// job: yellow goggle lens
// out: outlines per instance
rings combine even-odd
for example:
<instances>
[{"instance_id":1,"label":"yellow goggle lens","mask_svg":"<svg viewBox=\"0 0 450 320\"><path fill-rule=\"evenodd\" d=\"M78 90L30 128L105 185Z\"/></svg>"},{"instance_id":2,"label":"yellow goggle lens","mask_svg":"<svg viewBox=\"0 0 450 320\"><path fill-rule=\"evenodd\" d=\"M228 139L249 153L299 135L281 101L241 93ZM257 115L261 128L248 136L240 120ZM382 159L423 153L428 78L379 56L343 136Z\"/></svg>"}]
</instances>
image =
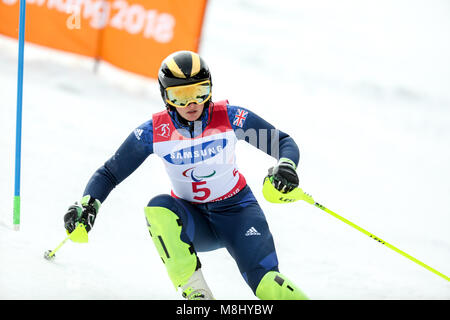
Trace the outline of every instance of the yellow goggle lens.
<instances>
[{"instance_id":1,"label":"yellow goggle lens","mask_svg":"<svg viewBox=\"0 0 450 320\"><path fill-rule=\"evenodd\" d=\"M165 88L166 98L166 102L173 106L178 107L184 107L188 106L192 102L200 104L207 101L211 96L211 84L209 80L189 85L172 87Z\"/></svg>"}]
</instances>

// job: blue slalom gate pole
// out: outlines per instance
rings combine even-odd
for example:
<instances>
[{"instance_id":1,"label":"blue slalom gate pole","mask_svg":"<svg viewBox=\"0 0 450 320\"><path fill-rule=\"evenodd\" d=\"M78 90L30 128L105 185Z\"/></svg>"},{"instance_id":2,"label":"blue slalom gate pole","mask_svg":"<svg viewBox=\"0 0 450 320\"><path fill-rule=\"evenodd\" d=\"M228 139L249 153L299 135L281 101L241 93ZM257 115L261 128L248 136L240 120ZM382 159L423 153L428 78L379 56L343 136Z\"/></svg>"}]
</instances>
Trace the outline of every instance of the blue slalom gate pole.
<instances>
[{"instance_id":1,"label":"blue slalom gate pole","mask_svg":"<svg viewBox=\"0 0 450 320\"><path fill-rule=\"evenodd\" d=\"M13 225L15 230L19 230L20 226L20 184L21 162L22 119L22 108L23 86L23 76L25 29L26 0L20 0L19 32L19 37L18 42L19 46L18 59L18 71L17 94L17 102L16 125L16 138L15 161L15 181L14 196L13 219Z\"/></svg>"}]
</instances>

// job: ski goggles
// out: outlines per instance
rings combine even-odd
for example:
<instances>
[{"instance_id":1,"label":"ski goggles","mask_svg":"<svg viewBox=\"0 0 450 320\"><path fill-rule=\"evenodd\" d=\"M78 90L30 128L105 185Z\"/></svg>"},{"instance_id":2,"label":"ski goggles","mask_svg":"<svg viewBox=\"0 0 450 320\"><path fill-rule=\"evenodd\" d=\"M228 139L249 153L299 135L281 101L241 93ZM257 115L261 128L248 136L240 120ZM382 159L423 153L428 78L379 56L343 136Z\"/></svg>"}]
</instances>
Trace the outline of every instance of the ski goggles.
<instances>
[{"instance_id":1,"label":"ski goggles","mask_svg":"<svg viewBox=\"0 0 450 320\"><path fill-rule=\"evenodd\" d=\"M191 103L195 103L199 104L203 103L207 101L211 98L211 84L210 80L206 80L198 83L188 85L178 86L169 87L165 89L165 101L169 104L175 107L179 107L183 108L188 106Z\"/></svg>"}]
</instances>

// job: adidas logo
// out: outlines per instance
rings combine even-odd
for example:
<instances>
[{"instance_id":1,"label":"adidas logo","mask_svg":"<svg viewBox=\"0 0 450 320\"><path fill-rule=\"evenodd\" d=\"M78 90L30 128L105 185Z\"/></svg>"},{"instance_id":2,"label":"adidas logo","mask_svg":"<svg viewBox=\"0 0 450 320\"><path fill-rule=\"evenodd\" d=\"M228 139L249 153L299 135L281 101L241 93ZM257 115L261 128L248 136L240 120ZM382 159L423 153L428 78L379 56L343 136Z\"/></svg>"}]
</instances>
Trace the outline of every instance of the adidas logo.
<instances>
[{"instance_id":1,"label":"adidas logo","mask_svg":"<svg viewBox=\"0 0 450 320\"><path fill-rule=\"evenodd\" d=\"M143 130L141 129L135 129L134 132L135 135L138 140L142 139L141 138L141 134L142 136Z\"/></svg>"},{"instance_id":2,"label":"adidas logo","mask_svg":"<svg viewBox=\"0 0 450 320\"><path fill-rule=\"evenodd\" d=\"M254 227L251 227L245 234L245 236L248 236L261 235Z\"/></svg>"}]
</instances>

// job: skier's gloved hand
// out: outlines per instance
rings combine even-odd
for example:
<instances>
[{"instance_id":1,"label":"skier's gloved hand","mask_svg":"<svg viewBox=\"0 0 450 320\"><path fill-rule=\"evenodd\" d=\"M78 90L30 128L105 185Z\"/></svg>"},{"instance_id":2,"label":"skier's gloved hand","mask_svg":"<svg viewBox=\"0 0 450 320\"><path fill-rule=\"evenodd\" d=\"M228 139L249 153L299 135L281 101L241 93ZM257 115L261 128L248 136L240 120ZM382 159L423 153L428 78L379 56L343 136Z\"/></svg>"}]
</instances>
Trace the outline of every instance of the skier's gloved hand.
<instances>
[{"instance_id":1,"label":"skier's gloved hand","mask_svg":"<svg viewBox=\"0 0 450 320\"><path fill-rule=\"evenodd\" d=\"M268 176L273 186L278 190L283 193L287 193L295 189L299 184L299 179L296 171L296 167L294 162L289 159L285 158L281 158L277 164L273 167L269 168L268 172Z\"/></svg>"},{"instance_id":2,"label":"skier's gloved hand","mask_svg":"<svg viewBox=\"0 0 450 320\"><path fill-rule=\"evenodd\" d=\"M95 219L101 204L99 200L95 199L88 195L82 197L81 204L77 202L69 207L67 212L64 216L64 226L68 233L72 233L75 229L79 223L83 223L88 233L94 225Z\"/></svg>"}]
</instances>

